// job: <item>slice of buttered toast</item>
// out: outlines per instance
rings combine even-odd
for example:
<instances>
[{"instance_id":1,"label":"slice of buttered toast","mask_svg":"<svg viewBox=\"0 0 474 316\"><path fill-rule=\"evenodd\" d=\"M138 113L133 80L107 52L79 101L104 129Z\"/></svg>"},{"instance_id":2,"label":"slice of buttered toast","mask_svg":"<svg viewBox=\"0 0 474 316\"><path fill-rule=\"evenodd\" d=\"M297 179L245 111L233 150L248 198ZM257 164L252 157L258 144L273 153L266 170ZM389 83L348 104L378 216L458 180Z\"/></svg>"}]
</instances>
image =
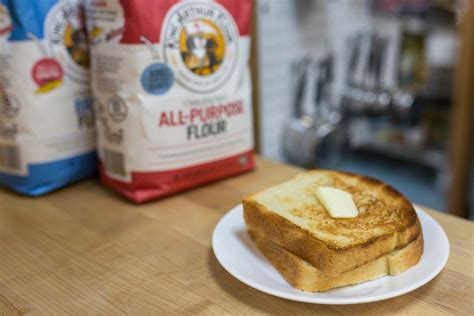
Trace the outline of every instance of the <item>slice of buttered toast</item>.
<instances>
[{"instance_id":1,"label":"slice of buttered toast","mask_svg":"<svg viewBox=\"0 0 474 316\"><path fill-rule=\"evenodd\" d=\"M325 274L336 275L349 271L406 246L420 235L421 227L413 206L404 196L390 186L372 178L348 173L325 170L313 170L300 174L291 180L246 197L243 201L245 222L250 229L262 234L278 245L303 259ZM351 194L360 213L357 217L344 219L332 218L317 199L316 190L319 186L327 186L341 189Z\"/></svg>"},{"instance_id":2,"label":"slice of buttered toast","mask_svg":"<svg viewBox=\"0 0 474 316\"><path fill-rule=\"evenodd\" d=\"M421 233L417 238L404 247L389 254L381 257L365 264L353 270L342 273L336 276L331 276L322 272L309 263L276 244L261 234L254 231L249 231L249 235L262 253L287 281L293 287L301 290L313 292L326 291L333 288L356 284L367 281L372 280L388 275L398 275L416 264L420 259L423 252L423 238Z\"/></svg>"}]
</instances>

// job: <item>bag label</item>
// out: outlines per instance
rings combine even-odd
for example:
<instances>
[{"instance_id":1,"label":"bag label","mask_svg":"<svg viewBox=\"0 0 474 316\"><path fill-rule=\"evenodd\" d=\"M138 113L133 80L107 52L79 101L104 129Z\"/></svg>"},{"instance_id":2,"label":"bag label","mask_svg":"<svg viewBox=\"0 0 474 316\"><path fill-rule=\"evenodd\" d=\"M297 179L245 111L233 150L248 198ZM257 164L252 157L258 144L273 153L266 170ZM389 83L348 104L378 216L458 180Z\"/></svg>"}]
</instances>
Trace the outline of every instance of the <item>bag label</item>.
<instances>
[{"instance_id":1,"label":"bag label","mask_svg":"<svg viewBox=\"0 0 474 316\"><path fill-rule=\"evenodd\" d=\"M176 73L176 78L178 82L188 89L200 93L213 91L223 84L232 74L236 66L238 58L238 32L234 20L224 7L216 3L188 3L184 2L174 6L167 14L164 21L161 38L164 39L163 52L165 61L173 66Z\"/></svg>"},{"instance_id":2,"label":"bag label","mask_svg":"<svg viewBox=\"0 0 474 316\"><path fill-rule=\"evenodd\" d=\"M28 17L28 21L14 22L19 24L32 23L24 27L31 30L25 33L20 26L11 26L12 20L5 6L0 5L0 108L0 172L24 176L28 175L28 165L56 161L93 151L95 147L93 109L88 85L89 59L82 1L70 0L59 2L52 6L43 17ZM16 19L26 18L22 16Z\"/></svg>"},{"instance_id":3,"label":"bag label","mask_svg":"<svg viewBox=\"0 0 474 316\"><path fill-rule=\"evenodd\" d=\"M92 37L92 84L98 125L98 153L106 175L122 182L133 183L133 174L139 174L179 170L239 156L252 150L253 142L250 75L248 66L250 46L248 33L242 34L235 21L238 10L238 4L230 6L237 12L233 12L216 1L143 1L137 2L126 0L116 1L102 1L100 6L93 2L87 6L88 26L91 33L97 35ZM241 158L242 171L250 160Z\"/></svg>"}]
</instances>

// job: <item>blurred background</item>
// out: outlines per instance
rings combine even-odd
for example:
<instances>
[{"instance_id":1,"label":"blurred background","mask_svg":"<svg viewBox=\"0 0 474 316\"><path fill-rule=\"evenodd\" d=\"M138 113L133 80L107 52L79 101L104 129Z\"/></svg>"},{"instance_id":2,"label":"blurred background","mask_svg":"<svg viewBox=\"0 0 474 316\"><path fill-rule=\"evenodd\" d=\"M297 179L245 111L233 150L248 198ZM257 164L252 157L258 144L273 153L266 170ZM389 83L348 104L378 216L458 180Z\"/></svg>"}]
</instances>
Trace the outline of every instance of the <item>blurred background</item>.
<instances>
[{"instance_id":1,"label":"blurred background","mask_svg":"<svg viewBox=\"0 0 474 316\"><path fill-rule=\"evenodd\" d=\"M473 18L466 8L470 1L425 0L257 0L255 6L253 74L255 87L254 102L255 106L256 150L265 157L307 168L329 168L360 173L379 178L392 185L413 201L433 208L472 218L474 205L473 139L472 120L473 116L472 97L474 66L472 52Z\"/></svg>"}]
</instances>

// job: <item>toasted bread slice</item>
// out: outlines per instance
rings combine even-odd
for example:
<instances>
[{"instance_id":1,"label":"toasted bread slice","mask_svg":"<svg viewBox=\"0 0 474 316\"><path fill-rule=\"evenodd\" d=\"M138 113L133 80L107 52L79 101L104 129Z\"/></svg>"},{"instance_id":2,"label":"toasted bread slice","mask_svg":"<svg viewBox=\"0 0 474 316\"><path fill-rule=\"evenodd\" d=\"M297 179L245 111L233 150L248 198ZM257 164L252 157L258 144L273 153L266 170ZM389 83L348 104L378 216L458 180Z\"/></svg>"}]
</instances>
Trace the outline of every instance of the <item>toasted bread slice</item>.
<instances>
[{"instance_id":1,"label":"toasted bread slice","mask_svg":"<svg viewBox=\"0 0 474 316\"><path fill-rule=\"evenodd\" d=\"M405 246L417 238L421 231L419 220L411 203L401 194L390 186L372 178L348 173L325 170L314 170L300 174L292 180L272 187L261 192L245 197L243 201L245 222L249 228L262 233L272 241L305 260L325 274L336 275L349 271L390 253ZM318 201L314 190L319 186L329 186L341 189L351 193L360 213L357 217L346 219L332 218Z\"/></svg>"},{"instance_id":2,"label":"toasted bread slice","mask_svg":"<svg viewBox=\"0 0 474 316\"><path fill-rule=\"evenodd\" d=\"M306 261L288 251L266 238L262 235L253 231L249 231L250 236L262 253L280 273L293 287L301 290L314 292L325 291L330 289L359 283L379 278L388 275L398 275L418 263L423 252L423 238L421 234L413 241L401 249L395 251L388 255L378 258L355 269L336 276L332 276L325 274Z\"/></svg>"}]
</instances>

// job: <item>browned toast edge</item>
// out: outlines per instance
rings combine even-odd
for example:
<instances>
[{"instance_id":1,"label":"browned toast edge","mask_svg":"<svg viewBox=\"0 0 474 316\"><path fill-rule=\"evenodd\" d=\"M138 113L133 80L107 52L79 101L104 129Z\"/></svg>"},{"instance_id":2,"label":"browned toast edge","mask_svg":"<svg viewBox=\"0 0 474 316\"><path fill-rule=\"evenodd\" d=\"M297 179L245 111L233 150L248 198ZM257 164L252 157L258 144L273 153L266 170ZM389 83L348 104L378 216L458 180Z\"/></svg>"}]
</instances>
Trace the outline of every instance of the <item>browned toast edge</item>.
<instances>
[{"instance_id":1,"label":"browned toast edge","mask_svg":"<svg viewBox=\"0 0 474 316\"><path fill-rule=\"evenodd\" d=\"M345 247L336 247L328 244L318 239L309 232L270 210L252 199L253 195L249 195L243 199L244 219L249 228L262 233L274 242L307 261L321 271L330 275L335 275L352 270L366 263L388 254L395 250L403 247L415 239L421 232L420 222L412 205L402 194L390 186L378 180L368 177L341 172L336 172L359 178L364 181L379 185L391 195L403 200L411 215L408 225L401 228L398 232L375 237L364 243L352 245ZM324 170L323 172L333 172Z\"/></svg>"},{"instance_id":2,"label":"browned toast edge","mask_svg":"<svg viewBox=\"0 0 474 316\"><path fill-rule=\"evenodd\" d=\"M403 248L392 253L365 264L353 270L334 276L330 276L323 273L307 262L271 241L259 233L249 230L248 232L251 238L261 252L280 273L290 285L301 290L314 292L317 291L324 291L343 286L356 284L367 281L372 280L388 275L397 275L405 271L418 263L423 253L423 236L421 234L413 241Z\"/></svg>"}]
</instances>

